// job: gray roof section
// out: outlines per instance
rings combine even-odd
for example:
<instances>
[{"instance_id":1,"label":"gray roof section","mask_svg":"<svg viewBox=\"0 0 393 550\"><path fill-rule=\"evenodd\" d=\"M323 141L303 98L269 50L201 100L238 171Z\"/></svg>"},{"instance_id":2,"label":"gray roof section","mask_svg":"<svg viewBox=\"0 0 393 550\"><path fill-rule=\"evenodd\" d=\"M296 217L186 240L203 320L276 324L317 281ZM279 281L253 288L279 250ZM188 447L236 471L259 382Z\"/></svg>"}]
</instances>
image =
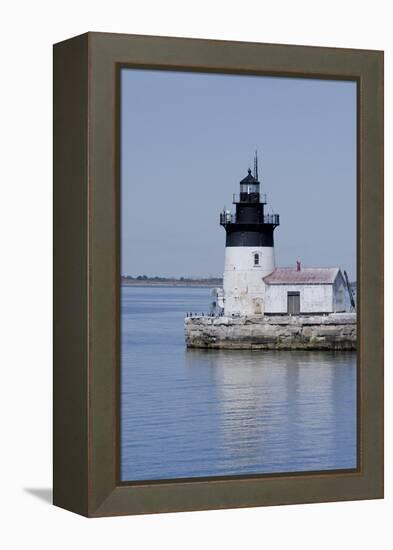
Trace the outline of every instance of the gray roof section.
<instances>
[{"instance_id":1,"label":"gray roof section","mask_svg":"<svg viewBox=\"0 0 393 550\"><path fill-rule=\"evenodd\" d=\"M252 175L251 170L252 169L248 169L248 175L240 181L240 184L252 184L259 183L256 178Z\"/></svg>"},{"instance_id":2,"label":"gray roof section","mask_svg":"<svg viewBox=\"0 0 393 550\"><path fill-rule=\"evenodd\" d=\"M294 267L288 267L286 268L277 268L270 274L262 279L268 284L289 284L333 284L340 270L339 268L306 268L302 267L299 271Z\"/></svg>"}]
</instances>

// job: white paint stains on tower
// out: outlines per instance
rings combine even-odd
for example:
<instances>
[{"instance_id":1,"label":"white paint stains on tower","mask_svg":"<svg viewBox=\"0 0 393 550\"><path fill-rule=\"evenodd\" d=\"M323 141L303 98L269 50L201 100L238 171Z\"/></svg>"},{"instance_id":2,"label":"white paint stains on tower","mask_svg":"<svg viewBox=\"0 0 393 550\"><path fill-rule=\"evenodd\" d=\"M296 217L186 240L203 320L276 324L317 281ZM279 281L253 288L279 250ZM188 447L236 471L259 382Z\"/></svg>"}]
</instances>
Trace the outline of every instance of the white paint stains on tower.
<instances>
[{"instance_id":1,"label":"white paint stains on tower","mask_svg":"<svg viewBox=\"0 0 393 550\"><path fill-rule=\"evenodd\" d=\"M279 224L279 216L275 214L265 214L266 195L260 194L260 183L258 179L258 159L256 153L254 161L254 175L248 169L248 174L240 183L240 194L233 197L233 202L236 206L236 214L224 210L220 215L220 224L226 229L226 243L223 288L223 306L225 315L248 315L263 314L265 310L265 285L263 278L273 272L275 268L274 245L273 231Z\"/></svg>"}]
</instances>

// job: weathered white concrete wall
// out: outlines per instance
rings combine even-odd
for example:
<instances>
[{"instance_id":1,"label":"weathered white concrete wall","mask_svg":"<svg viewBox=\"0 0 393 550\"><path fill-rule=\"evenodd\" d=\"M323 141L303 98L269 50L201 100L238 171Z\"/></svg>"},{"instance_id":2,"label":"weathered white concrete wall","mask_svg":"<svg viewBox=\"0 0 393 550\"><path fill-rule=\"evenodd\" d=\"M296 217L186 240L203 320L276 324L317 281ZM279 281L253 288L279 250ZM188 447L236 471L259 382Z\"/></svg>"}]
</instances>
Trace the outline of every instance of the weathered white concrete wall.
<instances>
[{"instance_id":1,"label":"weathered white concrete wall","mask_svg":"<svg viewBox=\"0 0 393 550\"><path fill-rule=\"evenodd\" d=\"M280 316L220 317L190 317L185 319L185 333L187 347L225 349L252 349L256 350L269 349L352 350L356 349L357 332L356 313L333 313L328 315Z\"/></svg>"},{"instance_id":2,"label":"weathered white concrete wall","mask_svg":"<svg viewBox=\"0 0 393 550\"><path fill-rule=\"evenodd\" d=\"M244 315L263 314L265 309L265 284L262 279L276 269L275 268L274 247L226 247L225 252L225 260L223 284L224 296L224 305L225 315ZM259 253L259 265L254 265L254 255Z\"/></svg>"},{"instance_id":3,"label":"weathered white concrete wall","mask_svg":"<svg viewBox=\"0 0 393 550\"><path fill-rule=\"evenodd\" d=\"M300 292L300 313L329 313L333 311L333 285L323 284L317 284L309 285L297 284L295 285L266 285L266 302L265 313L279 313L283 314L287 313L287 292Z\"/></svg>"}]
</instances>

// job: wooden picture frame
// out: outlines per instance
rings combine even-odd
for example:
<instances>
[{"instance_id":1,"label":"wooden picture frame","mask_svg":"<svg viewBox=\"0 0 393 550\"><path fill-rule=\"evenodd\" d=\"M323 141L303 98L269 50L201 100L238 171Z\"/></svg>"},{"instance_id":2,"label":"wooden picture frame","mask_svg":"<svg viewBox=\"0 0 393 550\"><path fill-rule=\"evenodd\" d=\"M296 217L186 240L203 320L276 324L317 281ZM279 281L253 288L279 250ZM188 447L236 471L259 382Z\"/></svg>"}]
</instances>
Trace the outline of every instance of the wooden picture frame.
<instances>
[{"instance_id":1,"label":"wooden picture frame","mask_svg":"<svg viewBox=\"0 0 393 550\"><path fill-rule=\"evenodd\" d=\"M54 45L54 457L54 504L89 517L349 500L383 498L383 52L375 51L97 33L88 33ZM357 197L358 219L357 234L359 299L358 316L358 466L357 470L167 481L126 484L119 481L119 140L119 73L123 66L132 67L235 74L270 75L357 81L358 140L357 145Z\"/></svg>"}]
</instances>

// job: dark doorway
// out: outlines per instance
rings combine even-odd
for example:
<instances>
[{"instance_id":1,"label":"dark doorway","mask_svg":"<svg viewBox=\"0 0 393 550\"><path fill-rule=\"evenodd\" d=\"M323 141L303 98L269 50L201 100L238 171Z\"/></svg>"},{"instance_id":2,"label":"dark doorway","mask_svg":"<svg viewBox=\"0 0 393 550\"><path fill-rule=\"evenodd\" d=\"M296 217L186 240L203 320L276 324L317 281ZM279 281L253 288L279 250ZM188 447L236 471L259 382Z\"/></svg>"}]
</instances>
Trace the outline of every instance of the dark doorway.
<instances>
[{"instance_id":1,"label":"dark doorway","mask_svg":"<svg viewBox=\"0 0 393 550\"><path fill-rule=\"evenodd\" d=\"M287 295L287 310L288 314L299 314L300 312L300 292L288 292Z\"/></svg>"}]
</instances>

